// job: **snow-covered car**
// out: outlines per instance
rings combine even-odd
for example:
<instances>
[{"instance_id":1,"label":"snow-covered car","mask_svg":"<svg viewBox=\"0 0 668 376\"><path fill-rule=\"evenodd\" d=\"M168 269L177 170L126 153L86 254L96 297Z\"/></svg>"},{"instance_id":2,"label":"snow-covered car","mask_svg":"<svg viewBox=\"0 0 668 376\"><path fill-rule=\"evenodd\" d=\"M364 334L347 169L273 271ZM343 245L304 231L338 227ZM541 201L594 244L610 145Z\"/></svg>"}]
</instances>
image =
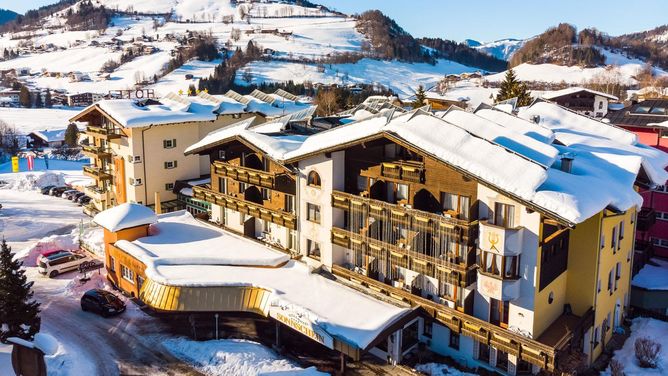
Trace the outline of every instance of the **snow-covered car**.
<instances>
[{"instance_id":1,"label":"snow-covered car","mask_svg":"<svg viewBox=\"0 0 668 376\"><path fill-rule=\"evenodd\" d=\"M61 197L66 199L70 199L71 196L76 194L80 192L79 191L75 189L70 189L65 191L64 191L61 196Z\"/></svg>"},{"instance_id":2,"label":"snow-covered car","mask_svg":"<svg viewBox=\"0 0 668 376\"><path fill-rule=\"evenodd\" d=\"M89 311L97 313L104 317L107 317L124 312L126 308L125 303L114 294L108 291L100 289L93 289L86 292L81 299L81 307L83 311Z\"/></svg>"},{"instance_id":3,"label":"snow-covered car","mask_svg":"<svg viewBox=\"0 0 668 376\"><path fill-rule=\"evenodd\" d=\"M60 252L56 252L45 256L38 257L37 264L39 272L44 275L53 278L62 273L75 270L84 262L93 260L90 256L70 251L64 251Z\"/></svg>"}]
</instances>

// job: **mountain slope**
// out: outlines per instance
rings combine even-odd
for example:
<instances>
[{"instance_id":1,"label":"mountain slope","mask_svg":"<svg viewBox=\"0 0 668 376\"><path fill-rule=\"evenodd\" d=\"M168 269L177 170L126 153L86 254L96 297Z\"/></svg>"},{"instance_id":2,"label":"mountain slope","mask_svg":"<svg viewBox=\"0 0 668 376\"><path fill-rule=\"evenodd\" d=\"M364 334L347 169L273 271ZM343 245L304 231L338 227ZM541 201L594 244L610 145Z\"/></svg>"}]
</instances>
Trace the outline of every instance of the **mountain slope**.
<instances>
[{"instance_id":1,"label":"mountain slope","mask_svg":"<svg viewBox=\"0 0 668 376\"><path fill-rule=\"evenodd\" d=\"M2 25L15 19L19 16L19 14L13 11L5 9L0 9L0 25Z\"/></svg>"},{"instance_id":2,"label":"mountain slope","mask_svg":"<svg viewBox=\"0 0 668 376\"><path fill-rule=\"evenodd\" d=\"M523 46L526 40L522 40L509 38L486 43L477 45L478 46L472 46L476 49L483 52L502 60L509 61L513 54L519 49Z\"/></svg>"}]
</instances>

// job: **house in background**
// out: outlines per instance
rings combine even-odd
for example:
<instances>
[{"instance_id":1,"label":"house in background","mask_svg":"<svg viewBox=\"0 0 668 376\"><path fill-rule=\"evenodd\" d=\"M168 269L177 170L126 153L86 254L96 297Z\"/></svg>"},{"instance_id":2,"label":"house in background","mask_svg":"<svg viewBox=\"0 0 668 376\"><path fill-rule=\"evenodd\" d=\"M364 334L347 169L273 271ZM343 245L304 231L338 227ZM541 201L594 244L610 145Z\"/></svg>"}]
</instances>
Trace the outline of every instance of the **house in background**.
<instances>
[{"instance_id":1,"label":"house in background","mask_svg":"<svg viewBox=\"0 0 668 376\"><path fill-rule=\"evenodd\" d=\"M555 102L560 105L583 115L599 118L605 117L608 112L608 106L610 101L617 101L620 99L615 96L605 93L581 87L572 87L561 90L543 93L541 98Z\"/></svg>"},{"instance_id":2,"label":"house in background","mask_svg":"<svg viewBox=\"0 0 668 376\"><path fill-rule=\"evenodd\" d=\"M425 105L430 105L433 111L441 111L449 109L452 106L456 106L466 110L470 97L449 95L447 92L442 94L435 91L430 90L425 92Z\"/></svg>"},{"instance_id":3,"label":"house in background","mask_svg":"<svg viewBox=\"0 0 668 376\"><path fill-rule=\"evenodd\" d=\"M69 94L66 96L67 100L67 105L71 107L83 107L91 105L103 99L105 95L97 93L85 92L86 93Z\"/></svg>"},{"instance_id":4,"label":"house in background","mask_svg":"<svg viewBox=\"0 0 668 376\"><path fill-rule=\"evenodd\" d=\"M633 104L621 110L608 113L606 119L611 123L635 133L641 143L668 152L668 99L651 99ZM665 184L651 189L646 189L641 193L644 199L645 211L640 213L645 217L651 216L656 218L646 218L652 222L657 221L653 226L649 226L647 231L638 231L636 242L636 248L642 252L642 257L638 257L633 271L639 270L647 259L654 254L664 257L668 257L668 188Z\"/></svg>"},{"instance_id":5,"label":"house in background","mask_svg":"<svg viewBox=\"0 0 668 376\"><path fill-rule=\"evenodd\" d=\"M62 147L64 144L66 129L56 129L58 130L53 130L35 131L28 134L27 147L32 149L51 148L55 148Z\"/></svg>"}]
</instances>

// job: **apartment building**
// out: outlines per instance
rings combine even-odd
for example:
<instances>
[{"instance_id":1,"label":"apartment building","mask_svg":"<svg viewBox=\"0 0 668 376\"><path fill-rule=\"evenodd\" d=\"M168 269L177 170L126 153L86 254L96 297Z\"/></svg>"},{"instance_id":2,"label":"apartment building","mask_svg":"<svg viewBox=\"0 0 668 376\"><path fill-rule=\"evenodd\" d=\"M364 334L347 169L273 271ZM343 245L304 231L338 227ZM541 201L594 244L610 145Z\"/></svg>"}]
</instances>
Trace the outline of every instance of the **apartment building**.
<instances>
[{"instance_id":1,"label":"apartment building","mask_svg":"<svg viewBox=\"0 0 668 376\"><path fill-rule=\"evenodd\" d=\"M158 198L162 211L169 211L180 207L174 188L176 181L197 179L209 173L209 159L193 156L184 156L183 152L187 146L196 142L210 132L251 117L259 121L310 108L310 105L286 98L278 94L267 94L257 91L245 96L231 91L223 95L215 96L204 93L189 97L171 94L159 99L122 99L102 100L88 107L75 116L72 121L87 122L86 132L88 139L82 146L83 152L91 158L91 165L84 167L84 174L95 178L95 184L86 188L86 193L93 198L90 205L85 208L86 213L92 214L121 203L128 202L154 206Z\"/></svg>"},{"instance_id":2,"label":"apartment building","mask_svg":"<svg viewBox=\"0 0 668 376\"><path fill-rule=\"evenodd\" d=\"M565 89L547 92L540 95L541 98L552 101L564 107L572 110L580 114L597 118L604 118L608 113L608 109L610 102L620 100L615 96L602 92L580 87L571 87Z\"/></svg>"},{"instance_id":3,"label":"apartment building","mask_svg":"<svg viewBox=\"0 0 668 376\"><path fill-rule=\"evenodd\" d=\"M369 353L398 362L414 348L416 340L463 363L512 375L571 370L588 365L599 356L621 322L628 308L634 234L643 198L635 191L637 186L652 186L665 182L668 157L663 152L642 147L633 133L577 114L558 105L540 101L514 115L488 107L472 113L454 109L435 115L419 110L406 113L387 107L367 115L349 114L351 121L324 131L308 131L287 121L260 124L247 120L211 133L184 151L210 159L211 183L193 187L194 197L211 204L210 220L216 225L283 250L312 267L325 269L340 281L350 282L374 295L421 308L421 318L368 349Z\"/></svg>"}]
</instances>

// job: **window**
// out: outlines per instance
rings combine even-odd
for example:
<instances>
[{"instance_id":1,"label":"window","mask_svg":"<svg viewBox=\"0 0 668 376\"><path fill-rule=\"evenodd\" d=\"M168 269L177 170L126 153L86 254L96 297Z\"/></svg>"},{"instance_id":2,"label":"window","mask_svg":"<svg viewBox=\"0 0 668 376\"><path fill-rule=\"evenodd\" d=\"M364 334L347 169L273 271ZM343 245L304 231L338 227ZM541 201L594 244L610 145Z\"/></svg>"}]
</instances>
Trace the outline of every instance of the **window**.
<instances>
[{"instance_id":1,"label":"window","mask_svg":"<svg viewBox=\"0 0 668 376\"><path fill-rule=\"evenodd\" d=\"M480 257L479 264L483 272L499 277L511 279L519 278L519 256L504 256L492 252L480 251L479 256Z\"/></svg>"},{"instance_id":2,"label":"window","mask_svg":"<svg viewBox=\"0 0 668 376\"><path fill-rule=\"evenodd\" d=\"M121 270L122 278L134 284L134 272L127 267L121 264Z\"/></svg>"},{"instance_id":3,"label":"window","mask_svg":"<svg viewBox=\"0 0 668 376\"><path fill-rule=\"evenodd\" d=\"M111 272L115 272L115 260L111 255L109 258L109 269Z\"/></svg>"},{"instance_id":4,"label":"window","mask_svg":"<svg viewBox=\"0 0 668 376\"><path fill-rule=\"evenodd\" d=\"M616 226L612 228L611 245L611 247L614 254L617 248L617 228Z\"/></svg>"},{"instance_id":5,"label":"window","mask_svg":"<svg viewBox=\"0 0 668 376\"><path fill-rule=\"evenodd\" d=\"M500 226L507 228L514 228L514 206L512 205L500 203L495 203L494 224Z\"/></svg>"},{"instance_id":6,"label":"window","mask_svg":"<svg viewBox=\"0 0 668 376\"><path fill-rule=\"evenodd\" d=\"M168 161L164 162L164 168L167 169L172 169L177 167L177 162L176 160L174 161Z\"/></svg>"},{"instance_id":7,"label":"window","mask_svg":"<svg viewBox=\"0 0 668 376\"><path fill-rule=\"evenodd\" d=\"M314 187L320 187L321 185L321 181L320 177L318 173L314 171L310 171L308 175L307 182L308 185Z\"/></svg>"},{"instance_id":8,"label":"window","mask_svg":"<svg viewBox=\"0 0 668 376\"><path fill-rule=\"evenodd\" d=\"M245 183L240 182L239 185L239 193L244 193L247 188L247 184Z\"/></svg>"},{"instance_id":9,"label":"window","mask_svg":"<svg viewBox=\"0 0 668 376\"><path fill-rule=\"evenodd\" d=\"M423 330L423 334L425 337L432 338L433 330L433 322L432 322L428 320L424 320Z\"/></svg>"},{"instance_id":10,"label":"window","mask_svg":"<svg viewBox=\"0 0 668 376\"><path fill-rule=\"evenodd\" d=\"M603 249L605 246L605 236L603 232L601 232L600 244L600 248Z\"/></svg>"},{"instance_id":11,"label":"window","mask_svg":"<svg viewBox=\"0 0 668 376\"><path fill-rule=\"evenodd\" d=\"M595 349L598 346L599 342L599 329L600 328L596 327L594 332L593 345Z\"/></svg>"},{"instance_id":12,"label":"window","mask_svg":"<svg viewBox=\"0 0 668 376\"><path fill-rule=\"evenodd\" d=\"M459 214L462 219L468 219L469 215L470 205L470 198L467 196L463 196L456 194L452 193L442 192L441 197L442 207L444 211L453 211Z\"/></svg>"},{"instance_id":13,"label":"window","mask_svg":"<svg viewBox=\"0 0 668 376\"><path fill-rule=\"evenodd\" d=\"M168 149L176 147L176 139L170 139L166 140L163 140L163 148Z\"/></svg>"},{"instance_id":14,"label":"window","mask_svg":"<svg viewBox=\"0 0 668 376\"><path fill-rule=\"evenodd\" d=\"M320 250L319 243L311 240L307 238L307 256L320 260Z\"/></svg>"},{"instance_id":15,"label":"window","mask_svg":"<svg viewBox=\"0 0 668 376\"><path fill-rule=\"evenodd\" d=\"M172 191L174 188L174 183L166 183L165 186L165 190L170 191Z\"/></svg>"},{"instance_id":16,"label":"window","mask_svg":"<svg viewBox=\"0 0 668 376\"><path fill-rule=\"evenodd\" d=\"M137 186L143 185L142 184L142 179L140 178L129 178L129 181L130 185Z\"/></svg>"},{"instance_id":17,"label":"window","mask_svg":"<svg viewBox=\"0 0 668 376\"><path fill-rule=\"evenodd\" d=\"M363 176L359 176L358 174L356 181L357 190L360 192L366 191L367 189L367 178Z\"/></svg>"},{"instance_id":18,"label":"window","mask_svg":"<svg viewBox=\"0 0 668 376\"><path fill-rule=\"evenodd\" d=\"M622 270L621 267L621 263L619 262L616 263L615 274L615 285L614 287L615 291L617 290L618 286L618 282L621 277Z\"/></svg>"},{"instance_id":19,"label":"window","mask_svg":"<svg viewBox=\"0 0 668 376\"><path fill-rule=\"evenodd\" d=\"M224 150L219 150L218 153L218 159L221 160L225 160L226 155L226 151Z\"/></svg>"},{"instance_id":20,"label":"window","mask_svg":"<svg viewBox=\"0 0 668 376\"><path fill-rule=\"evenodd\" d=\"M450 331L449 346L449 347L454 349L459 350L460 344L460 334L452 331Z\"/></svg>"},{"instance_id":21,"label":"window","mask_svg":"<svg viewBox=\"0 0 668 376\"><path fill-rule=\"evenodd\" d=\"M396 199L397 201L408 200L408 194L409 190L407 184L397 184Z\"/></svg>"},{"instance_id":22,"label":"window","mask_svg":"<svg viewBox=\"0 0 668 376\"><path fill-rule=\"evenodd\" d=\"M284 197L284 211L290 213L294 213L295 200L295 196L287 194Z\"/></svg>"},{"instance_id":23,"label":"window","mask_svg":"<svg viewBox=\"0 0 668 376\"><path fill-rule=\"evenodd\" d=\"M129 157L129 161L132 163L140 163L141 161L141 156L137 155L138 156L131 156Z\"/></svg>"},{"instance_id":24,"label":"window","mask_svg":"<svg viewBox=\"0 0 668 376\"><path fill-rule=\"evenodd\" d=\"M603 109L603 103L604 102L600 101L598 107L599 110Z\"/></svg>"},{"instance_id":25,"label":"window","mask_svg":"<svg viewBox=\"0 0 668 376\"><path fill-rule=\"evenodd\" d=\"M622 248L621 247L621 240L623 240L624 236L624 230L625 226L624 225L624 221L622 220L619 225L619 234L618 247Z\"/></svg>"},{"instance_id":26,"label":"window","mask_svg":"<svg viewBox=\"0 0 668 376\"><path fill-rule=\"evenodd\" d=\"M219 177L219 181L218 179L219 185L219 192L225 194L227 194L227 178L225 178Z\"/></svg>"},{"instance_id":27,"label":"window","mask_svg":"<svg viewBox=\"0 0 668 376\"><path fill-rule=\"evenodd\" d=\"M142 285L143 287L144 281L145 281L143 277L139 275L137 275L137 286L138 290L141 290Z\"/></svg>"},{"instance_id":28,"label":"window","mask_svg":"<svg viewBox=\"0 0 668 376\"><path fill-rule=\"evenodd\" d=\"M307 220L312 221L310 222L320 223L320 206L315 204L307 203Z\"/></svg>"},{"instance_id":29,"label":"window","mask_svg":"<svg viewBox=\"0 0 668 376\"><path fill-rule=\"evenodd\" d=\"M270 194L270 190L266 188L262 188L261 191L263 201L264 200L270 200L271 196Z\"/></svg>"},{"instance_id":30,"label":"window","mask_svg":"<svg viewBox=\"0 0 668 376\"><path fill-rule=\"evenodd\" d=\"M291 229L287 229L288 233L288 238L287 236L288 244L287 248L293 250L297 250L298 243L297 239L297 235L296 231Z\"/></svg>"},{"instance_id":31,"label":"window","mask_svg":"<svg viewBox=\"0 0 668 376\"><path fill-rule=\"evenodd\" d=\"M611 295L613 291L613 272L612 268L609 272L608 285L608 290Z\"/></svg>"}]
</instances>

